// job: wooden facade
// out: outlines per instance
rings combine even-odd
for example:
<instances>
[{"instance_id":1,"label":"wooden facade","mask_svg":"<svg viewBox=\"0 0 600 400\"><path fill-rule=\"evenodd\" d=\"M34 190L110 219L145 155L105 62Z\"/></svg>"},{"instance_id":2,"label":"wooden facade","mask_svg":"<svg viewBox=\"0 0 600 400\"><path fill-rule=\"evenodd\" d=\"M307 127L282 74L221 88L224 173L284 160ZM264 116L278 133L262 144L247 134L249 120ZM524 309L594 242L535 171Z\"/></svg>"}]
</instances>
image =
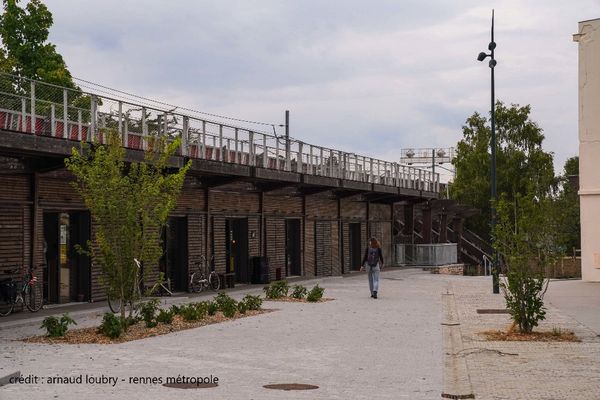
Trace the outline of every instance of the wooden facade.
<instances>
[{"instance_id":1,"label":"wooden facade","mask_svg":"<svg viewBox=\"0 0 600 400\"><path fill-rule=\"evenodd\" d=\"M357 269L356 260L361 257L369 237L374 236L380 240L387 260L393 260L392 250L393 204L406 198L435 197L433 193L412 190L405 193L396 188L396 193L379 190L376 184L348 183L341 179L322 178L222 163L195 160L171 217L164 237L167 251L172 253L168 261L171 279L180 290L185 290L185 279L203 255L208 260L214 259L215 270L220 274L235 273L237 282L248 282L254 257L268 257L271 280L297 275L309 277L342 275ZM100 267L73 250L73 239L81 243L94 237L94 222L72 185L73 177L65 170L63 160L71 148L52 138L40 137L31 143L25 143L22 150L16 140L0 140L0 269L0 277L8 277L14 269L16 278L30 267L34 268L38 277L43 277L47 302L97 301L105 299ZM145 283L152 284L166 265L159 263L144 269ZM140 152L128 150L127 156L130 161L140 160ZM10 137L10 132L0 131L1 138ZM67 246L65 237L70 238Z\"/></svg>"}]
</instances>

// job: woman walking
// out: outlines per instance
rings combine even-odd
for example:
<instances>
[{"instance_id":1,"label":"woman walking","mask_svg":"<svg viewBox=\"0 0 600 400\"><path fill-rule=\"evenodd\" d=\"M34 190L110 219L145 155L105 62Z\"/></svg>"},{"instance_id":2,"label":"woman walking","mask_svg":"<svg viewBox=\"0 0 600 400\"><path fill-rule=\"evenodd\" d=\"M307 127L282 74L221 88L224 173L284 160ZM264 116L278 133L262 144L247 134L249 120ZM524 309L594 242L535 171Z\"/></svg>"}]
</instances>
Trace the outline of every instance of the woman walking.
<instances>
[{"instance_id":1,"label":"woman walking","mask_svg":"<svg viewBox=\"0 0 600 400\"><path fill-rule=\"evenodd\" d=\"M380 245L376 238L372 237L369 242L369 245L366 249L362 262L361 271L367 269L368 273L369 286L372 298L377 299L378 288L379 284L379 274L384 265L384 261Z\"/></svg>"}]
</instances>

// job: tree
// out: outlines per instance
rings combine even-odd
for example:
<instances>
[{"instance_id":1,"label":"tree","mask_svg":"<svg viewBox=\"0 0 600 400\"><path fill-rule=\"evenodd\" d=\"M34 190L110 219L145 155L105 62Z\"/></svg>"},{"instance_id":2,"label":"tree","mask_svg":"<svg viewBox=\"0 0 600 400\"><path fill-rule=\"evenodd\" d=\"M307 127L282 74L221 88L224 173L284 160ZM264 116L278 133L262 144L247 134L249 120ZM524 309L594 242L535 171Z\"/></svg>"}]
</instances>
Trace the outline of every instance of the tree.
<instances>
[{"instance_id":1,"label":"tree","mask_svg":"<svg viewBox=\"0 0 600 400\"><path fill-rule=\"evenodd\" d=\"M559 177L561 189L556 199L556 207L560 220L560 230L559 243L564 249L567 254L572 254L574 249L581 249L580 214L578 188L576 184L579 173L579 158L576 156L570 158L565 162L563 175Z\"/></svg>"},{"instance_id":2,"label":"tree","mask_svg":"<svg viewBox=\"0 0 600 400\"><path fill-rule=\"evenodd\" d=\"M71 156L65 160L66 167L77 177L73 185L84 201L90 211L94 222L95 232L94 243L88 248L95 263L100 265L109 296L121 300L121 305L130 304L130 314L137 300L137 292L134 288L138 280L138 270L133 258L139 259L145 266L157 265L162 254L160 234L181 190L186 172L191 167L191 161L176 172L169 171L169 159L180 145L180 139L169 143L160 138L149 138L149 148L143 162L126 164L125 159L125 150L121 145L121 138L115 130L108 134L108 146L96 144L91 148L84 143L82 152L73 147ZM121 307L121 318L125 322L125 307Z\"/></svg>"},{"instance_id":3,"label":"tree","mask_svg":"<svg viewBox=\"0 0 600 400\"><path fill-rule=\"evenodd\" d=\"M11 62L2 70L21 77L40 80L76 90L76 86L73 82L72 77L62 57L56 50L56 46L48 42L49 30L53 23L52 13L48 9L40 0L30 0L24 8L19 6L20 0L3 0L3 13L0 19L0 35L4 52L4 59Z\"/></svg>"},{"instance_id":4,"label":"tree","mask_svg":"<svg viewBox=\"0 0 600 400\"><path fill-rule=\"evenodd\" d=\"M497 164L497 193L504 194L509 201L513 201L518 195L524 196L530 194L542 197L552 192L556 186L553 167L553 154L543 150L542 145L544 138L541 128L529 118L531 110L530 106L521 106L514 104L508 107L498 100L496 104ZM491 202L490 163L490 148L491 130L487 118L476 112L467 119L463 128L463 139L457 144L456 155L453 161L456 172L456 177L450 188L451 197L463 204L481 209L482 213L478 216L470 218L467 222L467 226L486 238L490 238L490 208ZM535 188L536 193L531 192Z\"/></svg>"},{"instance_id":5,"label":"tree","mask_svg":"<svg viewBox=\"0 0 600 400\"><path fill-rule=\"evenodd\" d=\"M560 221L556 213L556 208L551 196L537 197L535 187L526 195L517 194L514 199L509 200L507 195L503 194L497 204L497 223L494 233L495 237L494 246L505 262L506 273L501 285L507 306L513 320L521 333L531 333L540 320L545 319L545 308L543 298L548 286L549 281L545 276L545 267L556 262L561 255L561 249L559 245L560 227Z\"/></svg>"}]
</instances>

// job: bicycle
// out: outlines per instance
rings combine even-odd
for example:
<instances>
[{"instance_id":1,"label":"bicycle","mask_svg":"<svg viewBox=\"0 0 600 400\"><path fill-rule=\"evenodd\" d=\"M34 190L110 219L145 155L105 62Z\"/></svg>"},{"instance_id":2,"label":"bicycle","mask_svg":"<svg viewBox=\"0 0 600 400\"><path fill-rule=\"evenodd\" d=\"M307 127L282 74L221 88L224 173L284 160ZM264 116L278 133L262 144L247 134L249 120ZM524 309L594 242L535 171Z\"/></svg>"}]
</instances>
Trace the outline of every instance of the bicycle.
<instances>
[{"instance_id":1,"label":"bicycle","mask_svg":"<svg viewBox=\"0 0 600 400\"><path fill-rule=\"evenodd\" d=\"M17 303L21 302L32 312L37 312L42 308L43 302L42 294L40 289L40 285L37 285L37 278L33 273L33 269L29 268L22 281L13 280L13 278L4 279L0 284L0 293L3 303L0 304L0 316L4 317L12 313ZM10 274L18 274L19 268L7 272Z\"/></svg>"},{"instance_id":2,"label":"bicycle","mask_svg":"<svg viewBox=\"0 0 600 400\"><path fill-rule=\"evenodd\" d=\"M189 287L189 292L200 292L207 288L209 288L214 291L218 291L220 287L220 280L219 275L215 272L214 267L212 261L210 271L208 273L208 265L204 256L201 256L200 261L196 263L196 270L190 274Z\"/></svg>"},{"instance_id":3,"label":"bicycle","mask_svg":"<svg viewBox=\"0 0 600 400\"><path fill-rule=\"evenodd\" d=\"M146 295L150 296L156 292L158 296L171 296L172 292L169 288L170 285L168 281L166 286L164 283L164 274L161 272L158 280L150 289L145 292ZM141 275L142 267L140 261L134 257L134 262L137 268L136 275L133 286L133 298L137 299L142 297L142 292L140 286L142 279ZM110 310L114 313L119 313L123 305L120 297L112 297L109 292L107 299Z\"/></svg>"}]
</instances>

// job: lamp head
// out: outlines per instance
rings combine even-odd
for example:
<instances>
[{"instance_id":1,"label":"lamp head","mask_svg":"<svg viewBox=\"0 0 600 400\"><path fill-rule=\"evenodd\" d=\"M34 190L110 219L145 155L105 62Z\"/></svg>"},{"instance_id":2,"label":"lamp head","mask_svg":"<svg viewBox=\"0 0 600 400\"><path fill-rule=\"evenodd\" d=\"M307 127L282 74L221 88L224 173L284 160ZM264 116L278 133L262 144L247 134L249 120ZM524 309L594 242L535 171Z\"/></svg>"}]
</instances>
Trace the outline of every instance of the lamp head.
<instances>
[{"instance_id":1,"label":"lamp head","mask_svg":"<svg viewBox=\"0 0 600 400\"><path fill-rule=\"evenodd\" d=\"M484 59L488 56L486 53L482 52L480 52L477 58L477 60L481 62L485 60Z\"/></svg>"}]
</instances>

